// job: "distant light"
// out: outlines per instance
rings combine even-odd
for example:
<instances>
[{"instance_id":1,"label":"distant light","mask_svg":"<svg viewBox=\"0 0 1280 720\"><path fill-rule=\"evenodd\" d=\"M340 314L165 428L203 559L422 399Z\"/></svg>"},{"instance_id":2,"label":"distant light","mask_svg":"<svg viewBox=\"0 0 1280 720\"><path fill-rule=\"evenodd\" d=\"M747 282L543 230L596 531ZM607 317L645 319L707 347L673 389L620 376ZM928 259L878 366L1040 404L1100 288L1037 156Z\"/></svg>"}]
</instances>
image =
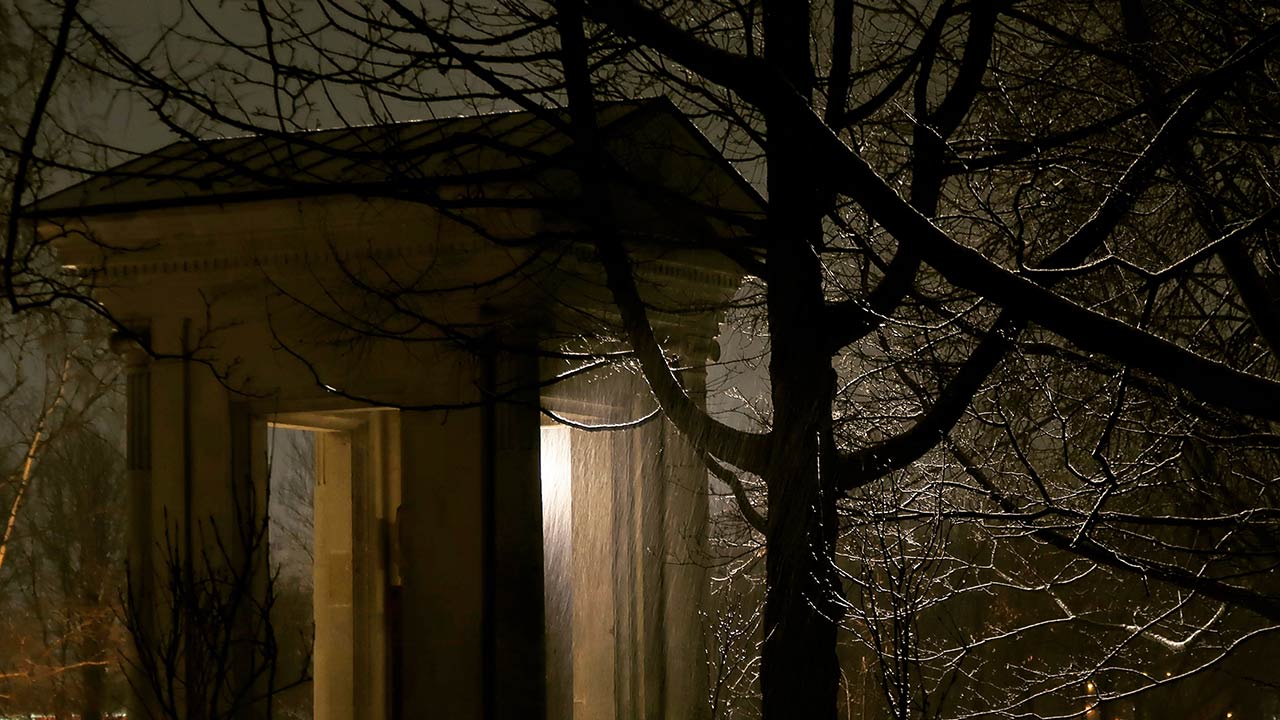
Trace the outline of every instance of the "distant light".
<instances>
[{"instance_id":1,"label":"distant light","mask_svg":"<svg viewBox=\"0 0 1280 720\"><path fill-rule=\"evenodd\" d=\"M562 425L540 427L540 461L542 516L545 619L548 632L561 647L568 648L572 632L572 605L573 569L572 544L572 461L570 428Z\"/></svg>"},{"instance_id":2,"label":"distant light","mask_svg":"<svg viewBox=\"0 0 1280 720\"><path fill-rule=\"evenodd\" d=\"M567 563L571 549L572 529L572 461L570 428L561 425L541 426L540 439L540 466L543 520L544 553L548 555L563 555Z\"/></svg>"},{"instance_id":3,"label":"distant light","mask_svg":"<svg viewBox=\"0 0 1280 720\"><path fill-rule=\"evenodd\" d=\"M1095 690L1095 686L1093 682L1089 681L1091 682L1087 682L1087 689L1089 692L1093 692Z\"/></svg>"},{"instance_id":4,"label":"distant light","mask_svg":"<svg viewBox=\"0 0 1280 720\"><path fill-rule=\"evenodd\" d=\"M1171 677L1172 673L1170 672L1166 672L1166 678Z\"/></svg>"},{"instance_id":5,"label":"distant light","mask_svg":"<svg viewBox=\"0 0 1280 720\"><path fill-rule=\"evenodd\" d=\"M1226 715L1227 718L1231 718L1233 717L1233 713L1231 712L1227 712Z\"/></svg>"}]
</instances>

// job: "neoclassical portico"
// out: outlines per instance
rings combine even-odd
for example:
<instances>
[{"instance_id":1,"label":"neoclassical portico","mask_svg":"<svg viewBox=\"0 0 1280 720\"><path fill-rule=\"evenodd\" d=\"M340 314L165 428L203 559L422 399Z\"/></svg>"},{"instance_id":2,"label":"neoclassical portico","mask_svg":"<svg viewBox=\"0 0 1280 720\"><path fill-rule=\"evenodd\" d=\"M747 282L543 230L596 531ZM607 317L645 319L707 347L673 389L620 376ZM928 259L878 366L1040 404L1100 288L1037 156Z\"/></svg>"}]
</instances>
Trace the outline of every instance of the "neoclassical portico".
<instances>
[{"instance_id":1,"label":"neoclassical portico","mask_svg":"<svg viewBox=\"0 0 1280 720\"><path fill-rule=\"evenodd\" d=\"M514 156L557 156L565 140L522 113L415 125L173 146L43 201L32 210L41 233L57 243L64 263L93 279L97 299L130 330L118 343L128 365L131 565L139 587L155 581L164 538L182 538L184 553L200 553L208 522L227 528L264 503L269 474L268 429L271 424L316 432L314 693L317 719L700 717L706 694L700 610L706 581L698 565L706 517L705 472L683 439L660 419L632 424L655 410L643 380L623 362L589 363L590 351L619 349L609 338L615 313L592 253L562 209L545 202L566 180L544 164L514 165ZM697 249L700 239L734 240L725 215L758 209L758 199L669 105L644 103L609 108L604 125L630 185L622 210L637 233L671 241L631 247L637 276L667 350L697 369L712 355L720 307L740 283L741 272L720 254ZM393 137L415 165L410 177L369 174L362 150ZM543 409L582 425L629 425L613 432L590 432L550 421ZM704 391L700 369L682 377L695 397ZM289 169L268 183L252 167Z\"/></svg>"}]
</instances>

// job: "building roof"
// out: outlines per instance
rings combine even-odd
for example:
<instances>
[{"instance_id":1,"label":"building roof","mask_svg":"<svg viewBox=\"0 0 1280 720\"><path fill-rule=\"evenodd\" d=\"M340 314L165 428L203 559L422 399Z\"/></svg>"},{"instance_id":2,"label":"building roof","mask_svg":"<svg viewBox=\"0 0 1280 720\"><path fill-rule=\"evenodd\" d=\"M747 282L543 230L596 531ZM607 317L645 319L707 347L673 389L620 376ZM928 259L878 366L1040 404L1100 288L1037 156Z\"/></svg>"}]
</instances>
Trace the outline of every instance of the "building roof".
<instances>
[{"instance_id":1,"label":"building roof","mask_svg":"<svg viewBox=\"0 0 1280 720\"><path fill-rule=\"evenodd\" d=\"M362 194L410 197L439 188L513 182L555 166L571 141L542 114L518 111L492 114L307 131L179 141L106 170L75 185L39 199L24 208L24 215L37 220L76 217L162 208L335 194ZM600 128L605 137L627 135L627 128L654 119L679 124L728 182L746 196L746 205L762 209L764 201L699 132L668 100L658 99L604 104L600 111Z\"/></svg>"}]
</instances>

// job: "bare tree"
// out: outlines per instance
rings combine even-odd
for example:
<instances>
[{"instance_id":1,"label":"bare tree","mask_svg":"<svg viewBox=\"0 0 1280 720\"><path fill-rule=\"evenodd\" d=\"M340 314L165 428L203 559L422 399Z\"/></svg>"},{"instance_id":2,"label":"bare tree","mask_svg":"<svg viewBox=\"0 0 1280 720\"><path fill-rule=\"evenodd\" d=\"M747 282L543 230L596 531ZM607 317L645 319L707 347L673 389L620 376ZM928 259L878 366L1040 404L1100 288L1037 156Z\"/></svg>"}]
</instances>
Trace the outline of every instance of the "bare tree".
<instances>
[{"instance_id":1,"label":"bare tree","mask_svg":"<svg viewBox=\"0 0 1280 720\"><path fill-rule=\"evenodd\" d=\"M304 431L287 431L277 428L272 430L272 452L269 460L271 489L268 513L270 548L270 566L274 575L273 627L279 644L277 670L282 677L309 677L314 644L315 624L314 617L315 509L316 460L314 435ZM278 694L274 701L275 717L304 719L312 717L315 692L310 681L304 681Z\"/></svg>"},{"instance_id":2,"label":"bare tree","mask_svg":"<svg viewBox=\"0 0 1280 720\"><path fill-rule=\"evenodd\" d=\"M16 696L7 706L26 712L75 713L86 720L100 720L124 705L124 683L117 670L117 651L123 644L118 601L123 592L123 462L114 438L101 436L96 428L86 425L65 432L52 447L38 470L15 559L18 569L7 588L13 611L6 619L8 638L24 638L26 647L8 658L16 672L7 684Z\"/></svg>"},{"instance_id":3,"label":"bare tree","mask_svg":"<svg viewBox=\"0 0 1280 720\"><path fill-rule=\"evenodd\" d=\"M158 118L215 164L272 187L324 186L328 180L246 163L195 136L210 129L253 133L329 157L343 153L293 133L321 121L380 122L414 114L517 107L573 143L564 154L528 158L529 147L495 139L494 148L530 164L552 163L570 174L549 203L568 230L513 243L534 254L590 245L621 320L597 337L625 343L667 418L701 450L766 548L759 676L764 718L837 716L842 628L854 589L877 629L870 640L895 713L1079 715L1085 703L1125 701L1226 664L1267 637L1280 620L1270 569L1275 565L1274 421L1280 419L1275 292L1275 61L1280 32L1273 11L1248 2L855 2L582 0L416 4L387 0L367 3L258 3L245 21L199 5L140 53L120 43L73 2L58 5L44 87L52 94L66 61L149 101ZM662 310L643 301L630 248L654 238L624 221L625 200L643 195L676 211L690 204L690 193L616 177L618 152L605 141L609 102L660 93L681 108L769 197L763 218L716 206L692 208L749 234L753 242L718 249L760 283L751 303L768 337L763 425L746 431L704 412L687 391L651 319ZM432 316L409 288L350 274L372 301L347 321L357 331L412 340L419 327L471 348L483 333ZM441 196L439 181L400 167L403 181L359 192L432 205L466 223L469 211L513 198ZM1053 633L1061 625L1078 651L1016 657L1001 640ZM37 101L16 158L38 165L46 105ZM921 615L958 603L971 626L957 632ZM1158 647L1183 648L1187 668L1161 678ZM366 162L401 150L390 132L374 147L345 153ZM173 62L186 43L217 49L217 61ZM975 545L966 564L938 556L958 536ZM52 280L18 306L69 293ZM843 532L872 517L875 542ZM25 266L9 260L4 281L15 288ZM27 252L11 224L6 257ZM891 507L871 503L893 477ZM973 597L988 597L991 616L975 617ZM1125 602L1104 603L1095 594L1109 587ZM841 566L844 546L862 569Z\"/></svg>"},{"instance_id":4,"label":"bare tree","mask_svg":"<svg viewBox=\"0 0 1280 720\"><path fill-rule=\"evenodd\" d=\"M154 587L138 587L131 576L125 619L132 649L126 660L128 681L142 701L141 709L151 718L214 720L251 717L273 718L279 696L310 681L309 647L301 660L281 656L282 638L278 632L275 609L278 571L268 566L269 519L252 498L239 508L230 528L210 519L199 526L203 550L192 556L169 531L161 543L163 561L155 568Z\"/></svg>"}]
</instances>

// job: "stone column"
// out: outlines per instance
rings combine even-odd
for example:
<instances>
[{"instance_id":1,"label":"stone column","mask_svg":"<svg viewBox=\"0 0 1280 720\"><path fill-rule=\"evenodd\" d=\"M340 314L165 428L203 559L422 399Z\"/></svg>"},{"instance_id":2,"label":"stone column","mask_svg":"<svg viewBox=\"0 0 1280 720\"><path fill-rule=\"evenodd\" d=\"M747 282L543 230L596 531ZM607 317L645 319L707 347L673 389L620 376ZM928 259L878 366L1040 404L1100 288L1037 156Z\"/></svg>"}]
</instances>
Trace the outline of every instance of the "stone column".
<instances>
[{"instance_id":1,"label":"stone column","mask_svg":"<svg viewBox=\"0 0 1280 720\"><path fill-rule=\"evenodd\" d=\"M546 716L545 602L540 457L540 423L537 355L531 352L498 352L486 360L486 391L495 401L485 407L488 466L485 475L486 596L487 634L487 694L493 708L488 716L497 720L525 720Z\"/></svg>"},{"instance_id":2,"label":"stone column","mask_svg":"<svg viewBox=\"0 0 1280 720\"><path fill-rule=\"evenodd\" d=\"M208 366L188 356L192 333L189 320L176 316L152 317L149 343L154 356L144 373L140 368L130 372L129 455L131 503L130 551L141 558L132 574L147 596L136 617L145 642L162 647L174 643L181 632L183 657L163 659L138 686L155 685L181 717L203 717L215 705L228 712L226 691L216 701L210 663L225 663L227 675L223 678L241 698L259 697L267 690L261 669L270 660L257 653L265 627L260 613L265 595L268 551L265 524L265 423L251 414L248 403L237 400ZM244 701L234 710L247 720L263 716L266 705ZM230 613L232 629L220 624Z\"/></svg>"},{"instance_id":3,"label":"stone column","mask_svg":"<svg viewBox=\"0 0 1280 720\"><path fill-rule=\"evenodd\" d=\"M126 372L126 465L129 496L128 513L128 557L131 587L141 595L149 595L151 582L149 570L151 566L150 487L151 453L150 402L150 356L133 338L117 335L111 339L112 349L124 359Z\"/></svg>"},{"instance_id":4,"label":"stone column","mask_svg":"<svg viewBox=\"0 0 1280 720\"><path fill-rule=\"evenodd\" d=\"M668 423L663 422L663 502L664 554L662 567L665 614L663 632L665 653L665 717L679 717L697 720L707 717L707 664L702 613L707 606L706 535L708 516L707 470L688 441ZM705 369L702 364L708 353L695 350L681 355L697 359L694 367L682 373L681 380L688 394L701 404L705 397Z\"/></svg>"},{"instance_id":5,"label":"stone column","mask_svg":"<svg viewBox=\"0 0 1280 720\"><path fill-rule=\"evenodd\" d=\"M545 716L545 682L542 540L537 393L534 356L497 354L477 360L476 376L487 400L478 407L444 412L402 411L400 429L402 496L399 527L403 583L403 710L405 717L436 717L463 720L486 718L521 720Z\"/></svg>"},{"instance_id":6,"label":"stone column","mask_svg":"<svg viewBox=\"0 0 1280 720\"><path fill-rule=\"evenodd\" d=\"M572 634L574 720L622 720L618 714L619 676L617 636L620 606L628 596L616 584L618 558L615 520L618 508L614 505L614 459L611 434L575 431L571 435L572 575L573 579Z\"/></svg>"},{"instance_id":7,"label":"stone column","mask_svg":"<svg viewBox=\"0 0 1280 720\"><path fill-rule=\"evenodd\" d=\"M706 470L690 444L670 423L660 417L640 427L614 435L614 540L617 562L615 568L618 650L618 704L620 716L657 719L673 717L699 719L707 717L707 669L702 617L707 597L705 534L707 519ZM642 377L634 377L632 389L635 400L626 415L638 418L654 408ZM687 370L681 378L689 395L701 403L704 393L704 371Z\"/></svg>"},{"instance_id":8,"label":"stone column","mask_svg":"<svg viewBox=\"0 0 1280 720\"><path fill-rule=\"evenodd\" d=\"M185 553L189 550L188 495L191 472L189 453L191 438L189 434L189 367L185 358L185 321L178 318L152 318L150 340L155 357L150 365L148 390L150 405L150 472L151 480L149 496L152 540L151 552L160 554L155 557L157 571L164 571L162 557L171 548Z\"/></svg>"},{"instance_id":9,"label":"stone column","mask_svg":"<svg viewBox=\"0 0 1280 720\"><path fill-rule=\"evenodd\" d=\"M541 543L544 555L544 584L546 707L546 718L571 718L573 710L573 664L572 641L573 583L572 560L572 456L570 427L562 425L548 425L541 428L540 452L543 530Z\"/></svg>"},{"instance_id":10,"label":"stone column","mask_svg":"<svg viewBox=\"0 0 1280 720\"><path fill-rule=\"evenodd\" d=\"M665 666L665 718L678 716L695 720L707 717L707 662L702 614L707 606L705 531L707 517L705 479L706 470L685 439L668 424L664 423L666 434L664 445L666 503L664 510L665 555L662 565L664 602L663 639Z\"/></svg>"},{"instance_id":11,"label":"stone column","mask_svg":"<svg viewBox=\"0 0 1280 720\"><path fill-rule=\"evenodd\" d=\"M399 525L403 583L403 717L448 718L452 720L481 720L484 706L484 538L483 534L484 414L479 408L448 412L401 412L401 456L402 502Z\"/></svg>"},{"instance_id":12,"label":"stone column","mask_svg":"<svg viewBox=\"0 0 1280 720\"><path fill-rule=\"evenodd\" d=\"M280 626L266 607L270 577L270 536L268 524L269 474L269 438L266 418L254 413L249 402L222 388L228 407L228 433L227 464L230 469L228 492L233 521L242 524L234 552L248 578L246 585L254 600L244 604L244 612L239 616L241 647L234 660L240 686L251 688L253 695L261 699L239 714L246 720L273 720L268 714L267 696L300 677L289 662L262 653L268 629L280 640ZM275 663L273 672L263 672L267 663ZM269 629L263 621L271 623Z\"/></svg>"},{"instance_id":13,"label":"stone column","mask_svg":"<svg viewBox=\"0 0 1280 720\"><path fill-rule=\"evenodd\" d=\"M388 508L391 501L398 503L398 473L390 455L399 449L391 447L392 429L396 416L388 411L363 412L364 423L353 433L352 454L353 476L351 501L352 531L354 639L353 662L356 669L354 685L354 703L362 720L386 720L390 711L388 703L390 693L388 633L388 592L391 588Z\"/></svg>"},{"instance_id":14,"label":"stone column","mask_svg":"<svg viewBox=\"0 0 1280 720\"><path fill-rule=\"evenodd\" d=\"M123 358L126 374L126 463L128 496L127 543L129 610L138 621L149 623L154 606L154 568L152 554L153 545L150 490L151 476L151 440L150 357L138 341L140 332L133 336L118 333L111 338L111 349ZM151 699L131 694L128 711L131 717L147 717L151 710Z\"/></svg>"},{"instance_id":15,"label":"stone column","mask_svg":"<svg viewBox=\"0 0 1280 720\"><path fill-rule=\"evenodd\" d=\"M352 433L331 431L316 433L316 483L314 499L314 579L313 592L315 639L313 660L314 712L315 720L354 720L356 713L354 702L354 650L352 560Z\"/></svg>"},{"instance_id":16,"label":"stone column","mask_svg":"<svg viewBox=\"0 0 1280 720\"><path fill-rule=\"evenodd\" d=\"M664 496L662 465L663 421L660 416L636 428L609 434L613 450L613 542L615 550L614 574L616 606L618 716L626 718L663 718L664 668L663 616L665 600L662 588L664 545L661 510ZM641 417L653 409L654 403L642 376L638 374L616 378L620 397L634 399L621 408L624 420Z\"/></svg>"}]
</instances>

